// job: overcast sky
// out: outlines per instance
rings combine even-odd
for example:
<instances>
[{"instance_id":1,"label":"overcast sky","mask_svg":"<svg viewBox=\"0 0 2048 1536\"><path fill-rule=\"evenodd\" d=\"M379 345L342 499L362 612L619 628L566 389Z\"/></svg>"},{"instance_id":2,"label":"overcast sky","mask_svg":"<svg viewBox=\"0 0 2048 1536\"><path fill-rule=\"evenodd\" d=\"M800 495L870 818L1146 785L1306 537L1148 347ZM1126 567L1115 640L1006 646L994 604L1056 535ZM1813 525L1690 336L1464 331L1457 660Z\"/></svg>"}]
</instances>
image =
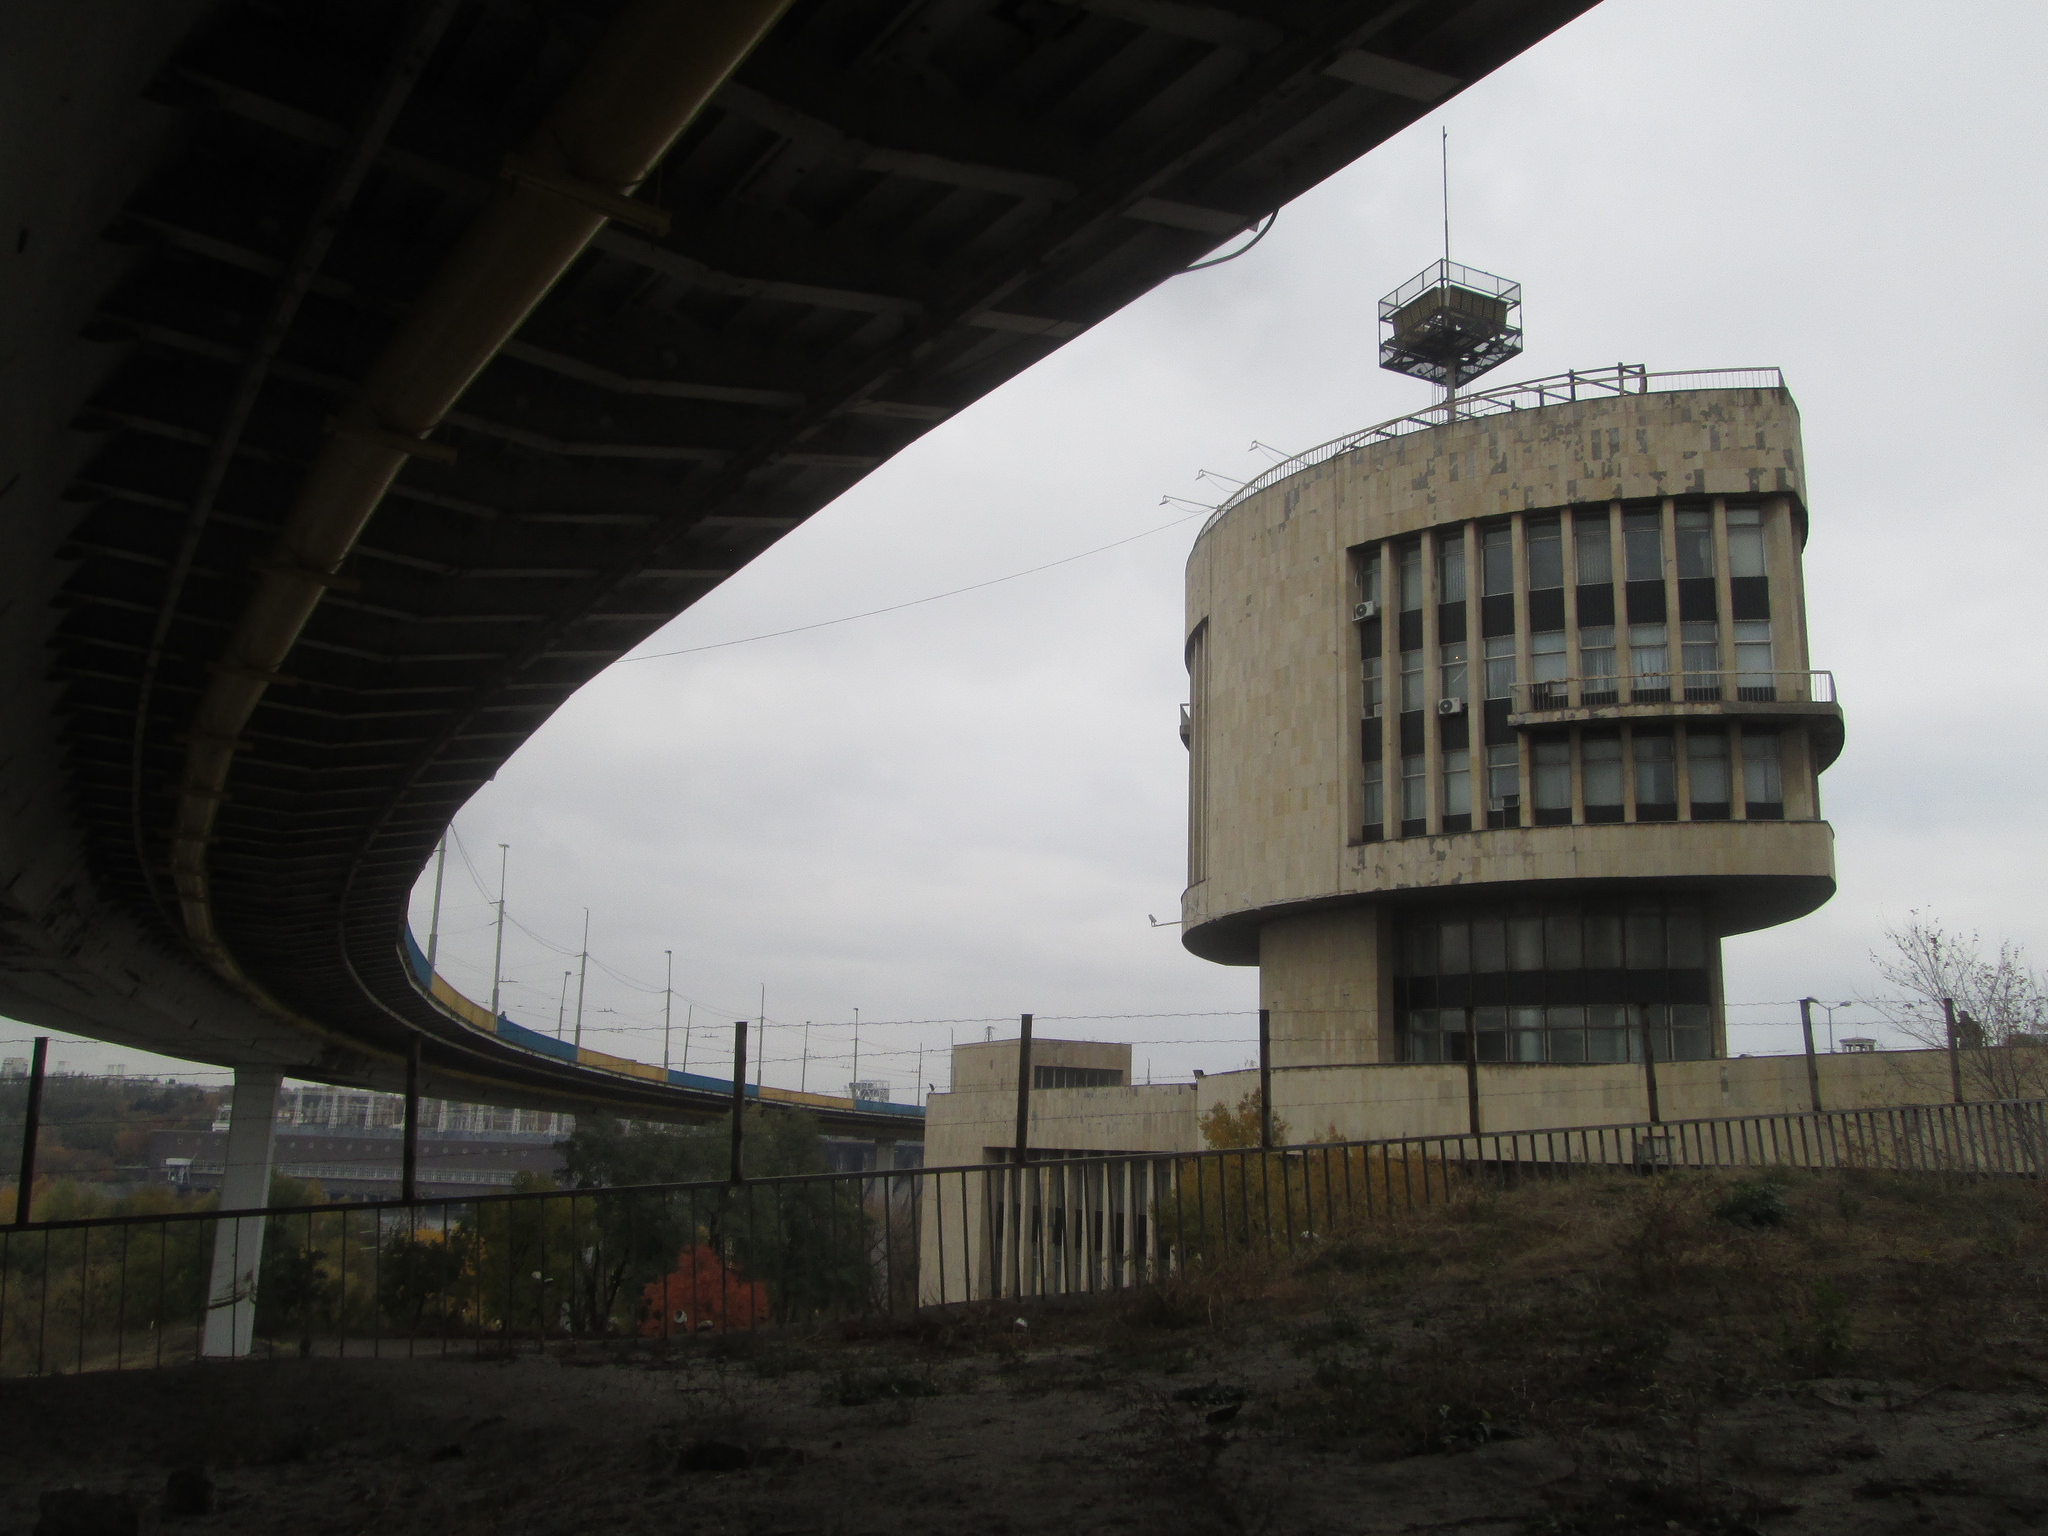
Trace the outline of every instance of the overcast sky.
<instances>
[{"instance_id":1,"label":"overcast sky","mask_svg":"<svg viewBox=\"0 0 2048 1536\"><path fill-rule=\"evenodd\" d=\"M1964 929L2048 944L2048 904L2037 869L2048 799L2022 790L2048 749L2040 697L2048 650L2029 583L2048 555L2038 490L2044 329L2041 58L2048 53L2048 9L2035 4L1611 0L1283 211L1272 234L1239 262L1175 279L916 444L664 630L643 652L709 645L928 596L1145 533L1176 515L1162 494L1217 500L1199 468L1244 478L1266 463L1253 438L1293 451L1428 403L1427 388L1376 369L1375 301L1438 254L1437 128L1451 129L1453 256L1523 282L1528 350L1490 382L1626 361L1660 369L1781 365L1803 415L1812 524L1806 567L1814 666L1834 669L1848 721L1847 751L1823 781L1841 890L1817 915L1725 946L1732 1051L1785 1048L1794 997L1867 995L1882 927L1921 907ZM1146 916L1176 917L1186 864L1181 570L1200 519L991 589L807 633L613 667L556 715L456 822L483 888L452 855L442 917L441 968L474 997L488 998L499 842L510 844L507 1010L551 1032L588 906L594 965L583 1005L585 1044L660 1061L664 949L675 950L675 1061L694 1004L691 1067L726 1068L733 1020L767 1005L769 1081L843 1090L860 1009L860 1069L909 1101L918 1077L946 1086L945 1046L1036 1012L1041 1034L1132 1041L1141 1079L1238 1066L1251 1055L1257 974L1198 961ZM431 870L413 909L424 942Z\"/></svg>"}]
</instances>

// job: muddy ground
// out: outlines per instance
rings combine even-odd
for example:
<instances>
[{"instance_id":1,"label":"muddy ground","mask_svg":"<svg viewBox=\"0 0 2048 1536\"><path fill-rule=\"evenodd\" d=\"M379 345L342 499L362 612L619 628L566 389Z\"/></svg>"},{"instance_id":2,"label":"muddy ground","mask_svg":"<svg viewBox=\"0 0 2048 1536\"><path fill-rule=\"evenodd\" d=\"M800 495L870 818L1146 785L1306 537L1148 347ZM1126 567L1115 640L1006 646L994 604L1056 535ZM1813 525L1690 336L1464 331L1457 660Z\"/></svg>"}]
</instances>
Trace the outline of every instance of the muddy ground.
<instances>
[{"instance_id":1,"label":"muddy ground","mask_svg":"<svg viewBox=\"0 0 2048 1536\"><path fill-rule=\"evenodd\" d=\"M0 1530L61 1532L70 1487L119 1496L166 1532L619 1533L1203 1532L2015 1532L2048 1530L2048 1207L2031 1184L1802 1175L1780 1186L1713 1178L1618 1178L1488 1193L1339 1238L1292 1264L1252 1264L1078 1311L980 1311L906 1326L703 1339L663 1357L645 1349L354 1361L280 1359L0 1384Z\"/></svg>"}]
</instances>

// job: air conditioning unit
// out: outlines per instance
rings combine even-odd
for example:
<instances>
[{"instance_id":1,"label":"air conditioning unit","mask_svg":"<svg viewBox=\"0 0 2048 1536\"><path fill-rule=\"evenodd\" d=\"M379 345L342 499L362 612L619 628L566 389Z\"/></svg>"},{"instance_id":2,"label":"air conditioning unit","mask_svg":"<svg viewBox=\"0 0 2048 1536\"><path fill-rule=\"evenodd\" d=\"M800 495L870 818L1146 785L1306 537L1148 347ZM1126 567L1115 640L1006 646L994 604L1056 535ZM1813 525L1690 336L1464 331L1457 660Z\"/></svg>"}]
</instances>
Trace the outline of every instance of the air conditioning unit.
<instances>
[{"instance_id":1,"label":"air conditioning unit","mask_svg":"<svg viewBox=\"0 0 2048 1536\"><path fill-rule=\"evenodd\" d=\"M1447 717L1461 715L1466 712L1467 704L1465 700L1457 698L1443 698L1437 702L1437 713L1441 716Z\"/></svg>"},{"instance_id":2,"label":"air conditioning unit","mask_svg":"<svg viewBox=\"0 0 2048 1536\"><path fill-rule=\"evenodd\" d=\"M1520 804L1519 794L1510 794L1492 798L1489 809L1496 811L1519 810Z\"/></svg>"},{"instance_id":3,"label":"air conditioning unit","mask_svg":"<svg viewBox=\"0 0 2048 1536\"><path fill-rule=\"evenodd\" d=\"M1366 622L1377 618L1379 611L1379 604L1373 600L1365 600L1354 605L1353 616L1354 622Z\"/></svg>"}]
</instances>

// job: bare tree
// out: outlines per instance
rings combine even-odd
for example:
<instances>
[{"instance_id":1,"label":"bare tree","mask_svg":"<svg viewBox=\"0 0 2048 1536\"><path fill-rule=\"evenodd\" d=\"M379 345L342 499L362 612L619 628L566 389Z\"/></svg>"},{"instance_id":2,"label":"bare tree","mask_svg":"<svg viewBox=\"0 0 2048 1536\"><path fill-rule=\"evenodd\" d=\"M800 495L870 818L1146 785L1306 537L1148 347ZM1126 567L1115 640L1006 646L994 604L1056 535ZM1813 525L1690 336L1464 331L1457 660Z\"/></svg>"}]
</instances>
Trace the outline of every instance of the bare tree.
<instances>
[{"instance_id":1,"label":"bare tree","mask_svg":"<svg viewBox=\"0 0 2048 1536\"><path fill-rule=\"evenodd\" d=\"M1949 1043L1945 1000L1953 1005L1967 1095L1979 1099L2010 1100L2048 1097L2048 979L2027 964L2024 948L2008 939L2001 941L1994 957L1987 957L1978 933L1951 933L1933 917L1914 910L1903 926L1884 929L1887 947L1870 956L1888 995L1862 1000L1881 1017L1914 1040L1930 1048L1946 1049Z\"/></svg>"}]
</instances>

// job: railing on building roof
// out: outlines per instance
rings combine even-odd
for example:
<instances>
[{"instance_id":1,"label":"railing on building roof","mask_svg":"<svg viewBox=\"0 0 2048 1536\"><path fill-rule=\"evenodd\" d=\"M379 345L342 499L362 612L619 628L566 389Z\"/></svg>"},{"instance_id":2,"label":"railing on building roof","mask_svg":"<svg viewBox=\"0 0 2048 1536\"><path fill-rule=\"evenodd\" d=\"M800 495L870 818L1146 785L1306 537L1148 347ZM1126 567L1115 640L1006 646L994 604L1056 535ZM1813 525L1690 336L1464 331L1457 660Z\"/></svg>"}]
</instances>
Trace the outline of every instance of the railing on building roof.
<instances>
[{"instance_id":1,"label":"railing on building roof","mask_svg":"<svg viewBox=\"0 0 2048 1536\"><path fill-rule=\"evenodd\" d=\"M1781 370L1776 367L1649 372L1645 365L1617 364L1612 368L1564 373L1475 392L1344 435L1273 465L1229 496L1203 525L1203 536L1239 503L1300 471L1368 445L1455 422L1611 396L1669 392L1688 389L1785 388Z\"/></svg>"}]
</instances>

